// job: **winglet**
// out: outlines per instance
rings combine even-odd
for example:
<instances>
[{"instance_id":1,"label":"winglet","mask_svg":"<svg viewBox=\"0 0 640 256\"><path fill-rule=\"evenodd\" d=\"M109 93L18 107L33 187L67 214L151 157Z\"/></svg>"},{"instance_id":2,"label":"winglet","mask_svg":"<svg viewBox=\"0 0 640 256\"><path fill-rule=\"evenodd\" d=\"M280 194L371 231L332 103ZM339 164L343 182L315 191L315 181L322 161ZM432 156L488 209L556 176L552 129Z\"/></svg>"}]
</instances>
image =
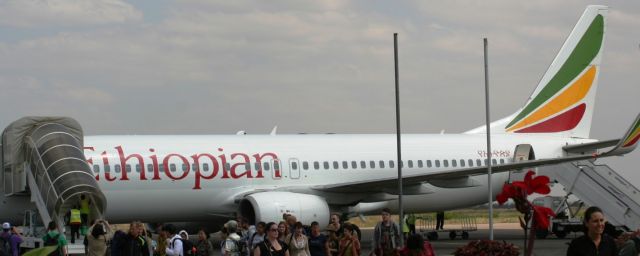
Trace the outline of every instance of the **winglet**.
<instances>
[{"instance_id":1,"label":"winglet","mask_svg":"<svg viewBox=\"0 0 640 256\"><path fill-rule=\"evenodd\" d=\"M614 148L607 152L602 155L621 155L629 153L633 151L637 146L638 142L640 138L640 113L638 115L630 128L620 140Z\"/></svg>"}]
</instances>

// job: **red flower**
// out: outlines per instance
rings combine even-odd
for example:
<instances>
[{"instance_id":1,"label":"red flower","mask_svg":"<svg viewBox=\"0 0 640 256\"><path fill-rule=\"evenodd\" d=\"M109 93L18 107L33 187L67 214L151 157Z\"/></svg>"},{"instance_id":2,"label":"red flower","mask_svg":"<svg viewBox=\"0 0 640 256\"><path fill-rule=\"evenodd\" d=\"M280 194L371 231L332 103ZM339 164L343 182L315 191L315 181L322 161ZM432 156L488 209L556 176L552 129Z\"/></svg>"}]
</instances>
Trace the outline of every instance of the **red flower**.
<instances>
[{"instance_id":1,"label":"red flower","mask_svg":"<svg viewBox=\"0 0 640 256\"><path fill-rule=\"evenodd\" d=\"M519 187L529 195L535 193L542 194L546 194L550 193L549 181L550 181L548 177L543 175L533 178L534 172L530 170L525 176L524 181L520 182L519 181L513 182L513 185Z\"/></svg>"},{"instance_id":2,"label":"red flower","mask_svg":"<svg viewBox=\"0 0 640 256\"><path fill-rule=\"evenodd\" d=\"M534 222L536 226L537 229L547 229L550 223L549 222L549 217L551 216L555 217L555 213L550 208L539 206L533 205L534 215L533 213Z\"/></svg>"}]
</instances>

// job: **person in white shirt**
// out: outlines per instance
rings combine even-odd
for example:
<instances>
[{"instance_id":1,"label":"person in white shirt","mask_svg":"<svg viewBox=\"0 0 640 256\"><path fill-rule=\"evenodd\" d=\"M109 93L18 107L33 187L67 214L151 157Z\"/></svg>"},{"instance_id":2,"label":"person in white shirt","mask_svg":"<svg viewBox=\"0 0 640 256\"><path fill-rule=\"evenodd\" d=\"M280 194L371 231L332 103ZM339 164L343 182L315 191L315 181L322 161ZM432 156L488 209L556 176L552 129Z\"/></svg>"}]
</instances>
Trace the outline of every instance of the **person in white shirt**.
<instances>
[{"instance_id":1,"label":"person in white shirt","mask_svg":"<svg viewBox=\"0 0 640 256\"><path fill-rule=\"evenodd\" d=\"M176 235L176 229L173 225L169 224L165 224L167 225L163 226L162 230L169 239L167 241L167 247L165 250L166 255L169 256L183 256L183 246L181 238L177 233Z\"/></svg>"}]
</instances>

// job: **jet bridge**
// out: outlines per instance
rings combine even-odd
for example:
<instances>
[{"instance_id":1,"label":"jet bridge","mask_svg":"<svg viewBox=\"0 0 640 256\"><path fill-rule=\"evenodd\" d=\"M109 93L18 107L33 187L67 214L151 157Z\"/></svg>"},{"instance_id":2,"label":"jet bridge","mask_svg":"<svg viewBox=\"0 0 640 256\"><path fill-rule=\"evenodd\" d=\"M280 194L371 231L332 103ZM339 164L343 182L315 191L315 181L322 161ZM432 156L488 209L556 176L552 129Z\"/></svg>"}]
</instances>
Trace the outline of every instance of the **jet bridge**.
<instances>
[{"instance_id":1,"label":"jet bridge","mask_svg":"<svg viewBox=\"0 0 640 256\"><path fill-rule=\"evenodd\" d=\"M70 118L62 117L25 117L10 124L2 133L2 181L4 197L23 197L30 196L30 200L36 207L44 224L52 220L57 222L59 227L64 227L62 220L66 213L75 205L79 203L82 194L91 200L93 218L101 218L106 208L106 200L83 153L83 134L82 129L78 122Z\"/></svg>"},{"instance_id":2,"label":"jet bridge","mask_svg":"<svg viewBox=\"0 0 640 256\"><path fill-rule=\"evenodd\" d=\"M600 165L588 160L562 164L557 166L540 168L544 174L556 180L564 186L567 194L574 194L580 199L588 205L597 206L603 210L607 220L616 226L623 226L630 230L637 230L640 226L640 190L613 170L608 165Z\"/></svg>"}]
</instances>

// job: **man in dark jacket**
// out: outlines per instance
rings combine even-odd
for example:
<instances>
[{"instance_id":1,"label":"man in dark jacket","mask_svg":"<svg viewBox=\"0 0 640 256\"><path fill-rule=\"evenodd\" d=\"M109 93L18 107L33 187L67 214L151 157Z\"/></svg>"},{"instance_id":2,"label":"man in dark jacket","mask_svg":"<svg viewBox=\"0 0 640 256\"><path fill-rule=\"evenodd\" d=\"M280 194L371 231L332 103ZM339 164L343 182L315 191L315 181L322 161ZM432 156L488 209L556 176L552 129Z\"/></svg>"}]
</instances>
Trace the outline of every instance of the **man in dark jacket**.
<instances>
[{"instance_id":1,"label":"man in dark jacket","mask_svg":"<svg viewBox=\"0 0 640 256\"><path fill-rule=\"evenodd\" d=\"M112 248L112 254L112 255L133 256L150 256L148 248L146 241L142 235L143 231L143 224L137 221L131 223L128 234L123 236L113 238L118 241L112 241L112 244L117 244L116 248ZM115 252L117 254L113 254Z\"/></svg>"}]
</instances>

